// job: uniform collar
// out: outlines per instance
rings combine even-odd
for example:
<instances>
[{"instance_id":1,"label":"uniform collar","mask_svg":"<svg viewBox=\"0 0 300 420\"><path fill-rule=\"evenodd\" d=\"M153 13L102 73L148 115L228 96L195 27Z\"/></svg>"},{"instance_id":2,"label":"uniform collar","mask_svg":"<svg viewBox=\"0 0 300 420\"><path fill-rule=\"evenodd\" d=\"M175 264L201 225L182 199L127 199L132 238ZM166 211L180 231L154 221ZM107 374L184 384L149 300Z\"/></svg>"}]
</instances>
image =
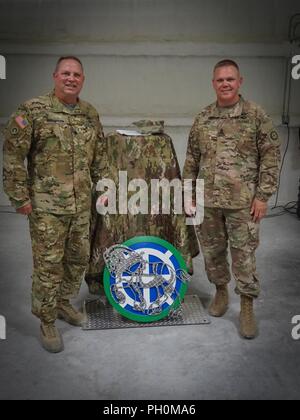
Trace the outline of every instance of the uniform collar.
<instances>
[{"instance_id":1,"label":"uniform collar","mask_svg":"<svg viewBox=\"0 0 300 420\"><path fill-rule=\"evenodd\" d=\"M82 112L82 103L80 99L78 99L78 101L74 108L70 108L63 104L58 98L55 94L53 89L53 91L50 94L51 104L55 111L70 114L81 114Z\"/></svg>"},{"instance_id":2,"label":"uniform collar","mask_svg":"<svg viewBox=\"0 0 300 420\"><path fill-rule=\"evenodd\" d=\"M233 106L230 113L226 115L226 118L236 118L242 116L245 112L245 102L244 98L240 95L240 98L236 105ZM209 118L221 118L223 117L222 113L219 108L217 102L216 102L211 106L211 110L209 114Z\"/></svg>"}]
</instances>

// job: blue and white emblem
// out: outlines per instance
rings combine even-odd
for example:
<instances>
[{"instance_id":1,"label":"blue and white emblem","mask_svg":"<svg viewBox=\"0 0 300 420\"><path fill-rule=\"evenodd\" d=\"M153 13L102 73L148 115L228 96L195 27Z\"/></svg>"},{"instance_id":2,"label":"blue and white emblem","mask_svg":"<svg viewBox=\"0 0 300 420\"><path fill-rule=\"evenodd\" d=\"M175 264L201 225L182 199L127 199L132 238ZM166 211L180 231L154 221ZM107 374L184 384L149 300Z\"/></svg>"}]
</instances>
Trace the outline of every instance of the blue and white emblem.
<instances>
[{"instance_id":1,"label":"blue and white emblem","mask_svg":"<svg viewBox=\"0 0 300 420\"><path fill-rule=\"evenodd\" d=\"M104 276L104 288L108 299L115 309L124 316L132 320L142 322L152 322L157 321L171 314L179 308L187 289L187 283L190 279L184 260L178 251L168 242L156 237L136 237L120 245L116 245L108 249L104 254L106 265Z\"/></svg>"}]
</instances>

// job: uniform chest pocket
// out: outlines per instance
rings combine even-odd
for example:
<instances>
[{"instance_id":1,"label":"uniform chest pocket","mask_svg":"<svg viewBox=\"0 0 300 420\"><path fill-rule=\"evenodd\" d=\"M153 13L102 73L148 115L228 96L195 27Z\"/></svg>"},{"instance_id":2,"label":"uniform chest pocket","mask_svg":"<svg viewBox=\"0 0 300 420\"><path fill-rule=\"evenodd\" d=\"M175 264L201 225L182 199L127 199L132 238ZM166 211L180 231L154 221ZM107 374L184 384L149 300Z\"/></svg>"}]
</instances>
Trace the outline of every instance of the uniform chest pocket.
<instances>
[{"instance_id":1,"label":"uniform chest pocket","mask_svg":"<svg viewBox=\"0 0 300 420\"><path fill-rule=\"evenodd\" d=\"M38 132L36 138L38 138L38 142L37 147L41 150L42 148L44 152L54 153L55 152L61 152L70 153L72 150L72 135L71 130L68 124L63 121L51 121L47 120L38 128Z\"/></svg>"},{"instance_id":2,"label":"uniform chest pocket","mask_svg":"<svg viewBox=\"0 0 300 420\"><path fill-rule=\"evenodd\" d=\"M218 135L217 130L213 127L204 127L201 129L200 138L200 142L199 144L201 155L205 155L203 156L214 154L215 152L216 147L218 139Z\"/></svg>"},{"instance_id":3,"label":"uniform chest pocket","mask_svg":"<svg viewBox=\"0 0 300 420\"><path fill-rule=\"evenodd\" d=\"M79 156L85 160L87 159L90 163L92 161L96 142L96 132L94 128L86 125L77 125L73 127L73 141L74 153Z\"/></svg>"},{"instance_id":4,"label":"uniform chest pocket","mask_svg":"<svg viewBox=\"0 0 300 420\"><path fill-rule=\"evenodd\" d=\"M217 137L212 137L209 139L201 139L200 144L200 148L201 156L206 159L210 159L214 157L216 153L217 145L218 140Z\"/></svg>"},{"instance_id":5,"label":"uniform chest pocket","mask_svg":"<svg viewBox=\"0 0 300 420\"><path fill-rule=\"evenodd\" d=\"M95 128L91 125L83 124L79 124L81 125L76 125L72 127L73 131L75 135L82 139L82 141L86 142L93 138L95 135Z\"/></svg>"},{"instance_id":6,"label":"uniform chest pocket","mask_svg":"<svg viewBox=\"0 0 300 420\"><path fill-rule=\"evenodd\" d=\"M231 119L228 123L223 125L224 138L228 147L233 151L235 151L241 155L250 157L256 154L257 149L256 142L256 129L254 124L250 121L246 119Z\"/></svg>"},{"instance_id":7,"label":"uniform chest pocket","mask_svg":"<svg viewBox=\"0 0 300 420\"><path fill-rule=\"evenodd\" d=\"M257 136L256 129L255 129L248 126L244 129L241 128L237 133L236 137L236 144L237 150L240 154L245 155L250 157L254 157L258 154L256 134Z\"/></svg>"}]
</instances>

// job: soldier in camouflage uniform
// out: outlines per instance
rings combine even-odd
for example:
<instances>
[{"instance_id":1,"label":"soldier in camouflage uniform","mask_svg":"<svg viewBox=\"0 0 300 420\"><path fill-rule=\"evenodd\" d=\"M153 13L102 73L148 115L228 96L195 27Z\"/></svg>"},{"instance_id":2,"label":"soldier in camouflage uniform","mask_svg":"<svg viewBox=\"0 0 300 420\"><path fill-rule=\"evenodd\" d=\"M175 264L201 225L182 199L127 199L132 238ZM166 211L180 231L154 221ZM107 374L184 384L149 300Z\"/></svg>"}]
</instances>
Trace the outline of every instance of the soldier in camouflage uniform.
<instances>
[{"instance_id":1,"label":"soldier in camouflage uniform","mask_svg":"<svg viewBox=\"0 0 300 420\"><path fill-rule=\"evenodd\" d=\"M54 74L55 87L53 92L25 102L10 119L5 130L4 157L4 188L17 212L29 217L34 266L32 292L32 311L41 321L41 338L43 346L50 352L58 352L63 350L63 342L60 334L54 323L58 317L73 325L81 325L84 316L71 305L69 299L77 296L89 258L89 236L92 181L97 182L105 165L105 145L102 128L96 110L86 102L79 100L78 96L82 88L84 80L82 63L75 57L62 57L58 61ZM27 157L27 168L23 163Z\"/></svg>"},{"instance_id":2,"label":"soldier in camouflage uniform","mask_svg":"<svg viewBox=\"0 0 300 420\"><path fill-rule=\"evenodd\" d=\"M215 66L213 84L217 97L217 102L204 109L197 117L190 133L183 175L185 179L203 178L205 182L205 212L204 221L198 230L208 278L216 287L216 295L209 309L210 315L218 317L224 315L228 307L228 292L227 285L230 280L230 272L227 257L227 247L229 239L232 261L232 271L236 281L236 291L241 297L240 332L244 338L254 338L257 334L257 327L253 311L253 299L257 298L260 290L255 261L255 251L259 243L259 223L266 214L268 200L277 189L280 158L280 147L279 138L271 120L259 106L242 98L239 94L239 89L242 83L238 65L230 60L224 60Z\"/></svg>"},{"instance_id":3,"label":"soldier in camouflage uniform","mask_svg":"<svg viewBox=\"0 0 300 420\"><path fill-rule=\"evenodd\" d=\"M157 236L170 242L180 251L187 264L189 271L192 272L192 258L199 253L198 241L193 226L187 226L184 214L167 214L162 214L161 207L158 214L151 214L151 180L160 180L165 179L170 181L181 178L180 170L172 140L164 131L164 121L141 120L133 124L137 133L133 135L123 135L115 131L107 135L107 154L108 166L111 172L110 177L114 182L117 188L116 195L117 201L116 206L117 214L107 214L103 216L97 215L95 202L93 206L93 213L91 235L91 257L86 279L90 292L96 294L102 294L102 275L104 267L103 253L105 249L115 244L123 242L136 236ZM147 187L148 210L147 214L131 214L128 210L128 214L119 214L119 171L127 171L128 184L134 179L141 179L146 181ZM128 192L128 202L135 193ZM172 210L174 203L171 193L170 201ZM162 195L160 190L160 201Z\"/></svg>"}]
</instances>

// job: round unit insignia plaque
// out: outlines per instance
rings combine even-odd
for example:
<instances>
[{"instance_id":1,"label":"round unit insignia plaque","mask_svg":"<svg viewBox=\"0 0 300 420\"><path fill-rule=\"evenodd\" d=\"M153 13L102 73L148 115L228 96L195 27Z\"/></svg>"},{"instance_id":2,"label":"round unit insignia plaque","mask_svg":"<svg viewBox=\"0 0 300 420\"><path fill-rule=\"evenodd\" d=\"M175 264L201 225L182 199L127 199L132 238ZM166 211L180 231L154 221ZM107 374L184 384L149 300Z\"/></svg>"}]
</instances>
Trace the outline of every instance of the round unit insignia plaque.
<instances>
[{"instance_id":1,"label":"round unit insignia plaque","mask_svg":"<svg viewBox=\"0 0 300 420\"><path fill-rule=\"evenodd\" d=\"M121 245L112 246L104 254L106 265L104 276L104 287L107 298L114 308L123 316L131 320L147 323L160 320L178 311L187 289L187 284L190 279L184 259L175 247L166 241L156 237L136 237L127 241Z\"/></svg>"}]
</instances>

